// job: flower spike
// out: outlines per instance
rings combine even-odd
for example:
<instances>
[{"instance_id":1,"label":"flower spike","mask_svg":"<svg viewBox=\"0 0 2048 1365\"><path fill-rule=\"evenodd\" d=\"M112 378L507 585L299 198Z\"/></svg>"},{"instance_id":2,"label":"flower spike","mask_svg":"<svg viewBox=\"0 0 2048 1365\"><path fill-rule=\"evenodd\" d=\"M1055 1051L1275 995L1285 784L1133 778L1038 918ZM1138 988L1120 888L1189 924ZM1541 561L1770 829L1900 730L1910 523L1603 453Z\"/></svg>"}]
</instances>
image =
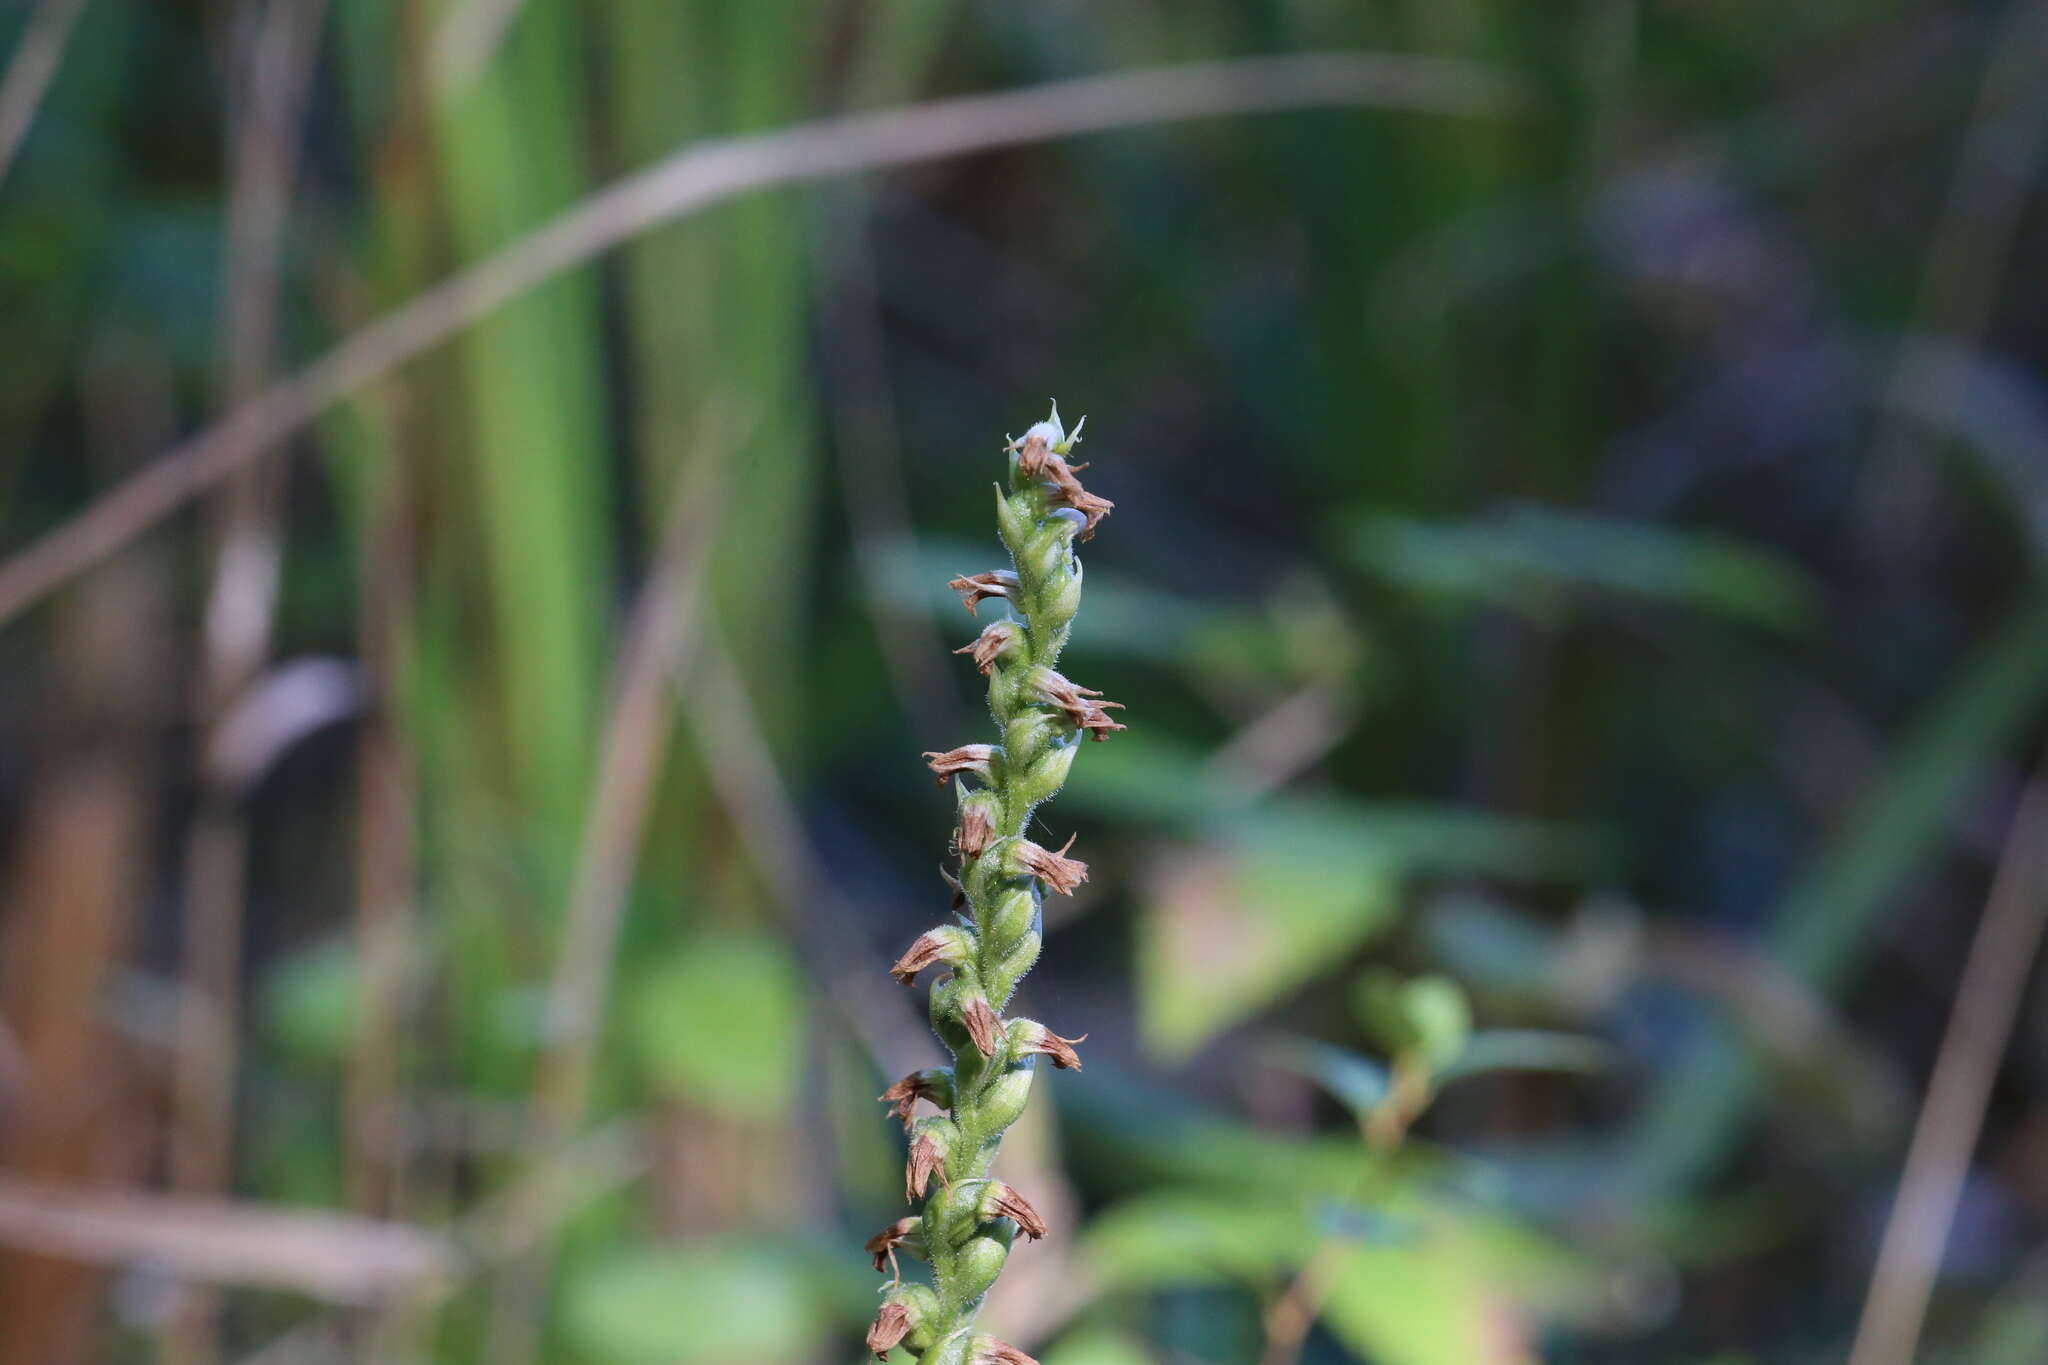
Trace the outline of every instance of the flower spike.
<instances>
[{"instance_id":1,"label":"flower spike","mask_svg":"<svg viewBox=\"0 0 2048 1365\"><path fill-rule=\"evenodd\" d=\"M967 744L922 755L941 785L954 778L955 812L950 844L958 869L942 869L959 920L919 937L890 970L907 986L927 967L951 968L928 995L934 1030L952 1054L953 1067L916 1071L889 1085L879 1099L906 1128L904 1196L921 1211L891 1224L864 1244L877 1271L892 1274L887 1299L868 1333L869 1349L880 1359L897 1346L950 1365L1038 1365L1017 1347L975 1331L975 1314L1017 1241L1045 1238L1048 1223L1020 1192L990 1174L1003 1134L1023 1113L1039 1072L1033 1059L1048 1055L1056 1068L1079 1070L1076 1043L1029 1019L1006 1020L1003 1011L1040 951L1044 891L1071 895L1088 876L1088 865L1068 856L1074 840L1054 851L1025 837L1035 810L1063 787L1083 735L1098 741L1125 727L1113 716L1121 707L1059 673L1057 666L1081 600L1082 574L1075 547L1095 533L1113 504L1083 486L1070 455L1081 431L1065 432L1056 409L1004 447L1009 478L994 497L997 529L1011 566L951 580L970 614L993 597L1008 609L959 650L985 679L999 742ZM931 1261L931 1288L902 1282L898 1254L906 1250ZM919 1117L920 1102L943 1112Z\"/></svg>"}]
</instances>

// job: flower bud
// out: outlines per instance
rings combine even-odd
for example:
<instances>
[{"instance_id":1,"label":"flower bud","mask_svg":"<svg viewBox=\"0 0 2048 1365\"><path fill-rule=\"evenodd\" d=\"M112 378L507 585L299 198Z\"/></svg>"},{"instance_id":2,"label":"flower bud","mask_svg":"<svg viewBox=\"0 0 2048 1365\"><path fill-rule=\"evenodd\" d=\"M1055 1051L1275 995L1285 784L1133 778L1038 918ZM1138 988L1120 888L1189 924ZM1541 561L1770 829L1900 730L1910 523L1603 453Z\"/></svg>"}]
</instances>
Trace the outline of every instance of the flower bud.
<instances>
[{"instance_id":1,"label":"flower bud","mask_svg":"<svg viewBox=\"0 0 2048 1365\"><path fill-rule=\"evenodd\" d=\"M988 973L987 990L997 998L1006 998L1021 978L1037 960L1041 950L1042 936L1034 930L1023 934L999 960L989 966Z\"/></svg>"},{"instance_id":2,"label":"flower bud","mask_svg":"<svg viewBox=\"0 0 2048 1365\"><path fill-rule=\"evenodd\" d=\"M1075 744L1069 742L1053 743L1024 771L1013 776L1011 787L1014 798L1035 806L1056 794L1065 783L1077 751ZM1091 732L1100 739L1102 731L1098 729Z\"/></svg>"},{"instance_id":3,"label":"flower bud","mask_svg":"<svg viewBox=\"0 0 2048 1365\"><path fill-rule=\"evenodd\" d=\"M989 1132L999 1132L1006 1129L1020 1117L1026 1105L1035 1073L1031 1065L1018 1065L1008 1069L991 1082L982 1094L979 1104L980 1119ZM1012 1039L1016 1036L1013 1026Z\"/></svg>"},{"instance_id":4,"label":"flower bud","mask_svg":"<svg viewBox=\"0 0 2048 1365\"><path fill-rule=\"evenodd\" d=\"M1006 952L1022 936L1032 931L1038 922L1040 913L1040 901L1034 889L1028 884L1009 883L993 889L990 897L984 899L981 917L981 928L988 942L1000 952ZM1001 992L993 992L999 999Z\"/></svg>"},{"instance_id":5,"label":"flower bud","mask_svg":"<svg viewBox=\"0 0 2048 1365\"><path fill-rule=\"evenodd\" d=\"M1046 629L1057 632L1066 630L1077 611L1081 597L1083 576L1080 564L1076 561L1071 572L1057 575L1047 580L1038 595L1035 607L1029 614L1036 630L1042 620Z\"/></svg>"},{"instance_id":6,"label":"flower bud","mask_svg":"<svg viewBox=\"0 0 2048 1365\"><path fill-rule=\"evenodd\" d=\"M955 1255L955 1293L963 1300L971 1300L985 1293L999 1275L1008 1256L1008 1247L1004 1241L990 1235L978 1235L968 1240Z\"/></svg>"},{"instance_id":7,"label":"flower bud","mask_svg":"<svg viewBox=\"0 0 2048 1365\"><path fill-rule=\"evenodd\" d=\"M890 970L890 974L902 985L911 985L918 974L927 967L942 963L957 970L972 961L976 945L974 938L967 930L954 926L943 926L927 932L914 942Z\"/></svg>"},{"instance_id":8,"label":"flower bud","mask_svg":"<svg viewBox=\"0 0 2048 1365\"><path fill-rule=\"evenodd\" d=\"M999 485L996 491L997 532L1005 545L1013 550L1027 542L1036 525L1034 499L1028 496L1008 496Z\"/></svg>"},{"instance_id":9,"label":"flower bud","mask_svg":"<svg viewBox=\"0 0 2048 1365\"><path fill-rule=\"evenodd\" d=\"M1004 726L1004 748L1013 772L1027 772L1049 747L1064 738L1054 718L1034 707L1027 707L1011 717Z\"/></svg>"}]
</instances>

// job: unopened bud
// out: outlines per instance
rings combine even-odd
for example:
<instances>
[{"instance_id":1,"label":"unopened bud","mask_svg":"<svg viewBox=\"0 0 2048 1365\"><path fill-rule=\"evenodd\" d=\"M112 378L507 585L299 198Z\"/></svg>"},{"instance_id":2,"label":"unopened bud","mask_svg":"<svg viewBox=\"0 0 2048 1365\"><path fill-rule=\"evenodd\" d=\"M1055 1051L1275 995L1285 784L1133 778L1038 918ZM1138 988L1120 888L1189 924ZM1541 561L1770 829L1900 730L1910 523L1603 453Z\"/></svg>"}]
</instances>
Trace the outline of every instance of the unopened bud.
<instances>
[{"instance_id":1,"label":"unopened bud","mask_svg":"<svg viewBox=\"0 0 2048 1365\"><path fill-rule=\"evenodd\" d=\"M986 1292L1000 1274L1009 1252L1006 1242L990 1235L979 1235L968 1240L955 1255L955 1292L964 1300L971 1300Z\"/></svg>"},{"instance_id":2,"label":"unopened bud","mask_svg":"<svg viewBox=\"0 0 2048 1365\"><path fill-rule=\"evenodd\" d=\"M1031 1065L1018 1065L1010 1068L992 1081L983 1093L979 1103L980 1118L987 1131L994 1133L1006 1129L1020 1117L1026 1105L1035 1073Z\"/></svg>"}]
</instances>

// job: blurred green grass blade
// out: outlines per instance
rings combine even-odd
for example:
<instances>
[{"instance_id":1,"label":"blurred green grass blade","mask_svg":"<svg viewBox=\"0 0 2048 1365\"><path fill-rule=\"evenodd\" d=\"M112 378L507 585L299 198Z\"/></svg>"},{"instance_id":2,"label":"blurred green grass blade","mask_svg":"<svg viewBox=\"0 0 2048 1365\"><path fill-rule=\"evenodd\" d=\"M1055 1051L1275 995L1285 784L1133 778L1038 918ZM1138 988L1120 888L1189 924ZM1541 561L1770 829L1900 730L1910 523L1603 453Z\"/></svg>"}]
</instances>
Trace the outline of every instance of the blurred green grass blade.
<instances>
[{"instance_id":1,"label":"blurred green grass blade","mask_svg":"<svg viewBox=\"0 0 2048 1365\"><path fill-rule=\"evenodd\" d=\"M1384 581L1426 596L1458 602L1506 606L1538 618L1556 612L1566 589L1592 589L1684 605L1728 620L1790 633L1811 623L1817 596L1813 583L1794 567L1761 550L1717 536L1521 506L1498 516L1467 523L1437 523L1390 517L1369 518L1358 531L1353 549L1367 569Z\"/></svg>"},{"instance_id":2,"label":"blurred green grass blade","mask_svg":"<svg viewBox=\"0 0 2048 1365\"><path fill-rule=\"evenodd\" d=\"M537 288L468 332L462 343L467 409L474 437L470 473L481 508L503 715L501 741L525 836L545 835L543 883L558 881L578 832L587 792L592 727L608 599L602 516L608 500L598 361L602 343L590 278L576 274ZM479 257L573 202L589 182L582 164L577 7L567 0L531 0L491 67L437 113L453 234L465 258Z\"/></svg>"},{"instance_id":3,"label":"blurred green grass blade","mask_svg":"<svg viewBox=\"0 0 2048 1365\"><path fill-rule=\"evenodd\" d=\"M2036 582L2004 626L1899 744L1897 756L1828 846L1788 893L1769 940L1777 964L1823 994L1841 988L1877 929L1921 866L1949 839L1954 811L2022 728L2038 719L2048 686L2048 584ZM1751 1109L1760 1078L1757 1062L1723 1027L1712 1026L1688 1054L1664 1071L1627 1140L1633 1193L1664 1194L1680 1189L1705 1176L1727 1150Z\"/></svg>"}]
</instances>

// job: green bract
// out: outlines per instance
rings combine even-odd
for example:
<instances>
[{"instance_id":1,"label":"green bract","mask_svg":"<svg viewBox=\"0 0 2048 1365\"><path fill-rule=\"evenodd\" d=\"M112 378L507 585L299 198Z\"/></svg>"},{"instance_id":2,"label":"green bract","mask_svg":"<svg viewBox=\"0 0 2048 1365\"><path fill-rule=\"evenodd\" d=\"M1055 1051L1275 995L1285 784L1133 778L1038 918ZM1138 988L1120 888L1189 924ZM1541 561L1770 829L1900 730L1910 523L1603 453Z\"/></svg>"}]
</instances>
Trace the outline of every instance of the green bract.
<instances>
[{"instance_id":1,"label":"green bract","mask_svg":"<svg viewBox=\"0 0 2048 1365\"><path fill-rule=\"evenodd\" d=\"M955 883L964 923L939 927L920 937L891 970L906 985L928 966L948 970L929 993L932 1028L954 1057L953 1067L913 1073L884 1093L911 1135L905 1192L924 1201L915 1239L885 1230L868 1247L881 1266L895 1247L926 1256L933 1268L933 1287L893 1284L868 1337L879 1358L900 1347L934 1365L1035 1365L1022 1351L971 1330L980 1303L1004 1266L1017 1230L1037 1237L1044 1224L1021 1194L989 1176L1004 1131L1024 1110L1037 1056L1078 1070L1073 1044L1031 1019L1005 1019L1001 1012L1039 953L1044 892L1069 893L1087 876L1087 865L1025 837L1034 810L1061 789L1080 742L1122 729L1109 713L1119 707L1058 673L1056 666L1079 603L1083 572L1074 550L1110 511L1111 503L1084 489L1066 458L1072 446L1054 411L1006 448L1010 478L997 495L997 526L1012 568L960 576L951 585L976 616L985 602L1000 601L1009 613L961 650L987 678L998 740L925 755L934 773L955 783L958 815L951 846L961 863ZM920 1100L947 1108L945 1118L914 1116Z\"/></svg>"}]
</instances>

